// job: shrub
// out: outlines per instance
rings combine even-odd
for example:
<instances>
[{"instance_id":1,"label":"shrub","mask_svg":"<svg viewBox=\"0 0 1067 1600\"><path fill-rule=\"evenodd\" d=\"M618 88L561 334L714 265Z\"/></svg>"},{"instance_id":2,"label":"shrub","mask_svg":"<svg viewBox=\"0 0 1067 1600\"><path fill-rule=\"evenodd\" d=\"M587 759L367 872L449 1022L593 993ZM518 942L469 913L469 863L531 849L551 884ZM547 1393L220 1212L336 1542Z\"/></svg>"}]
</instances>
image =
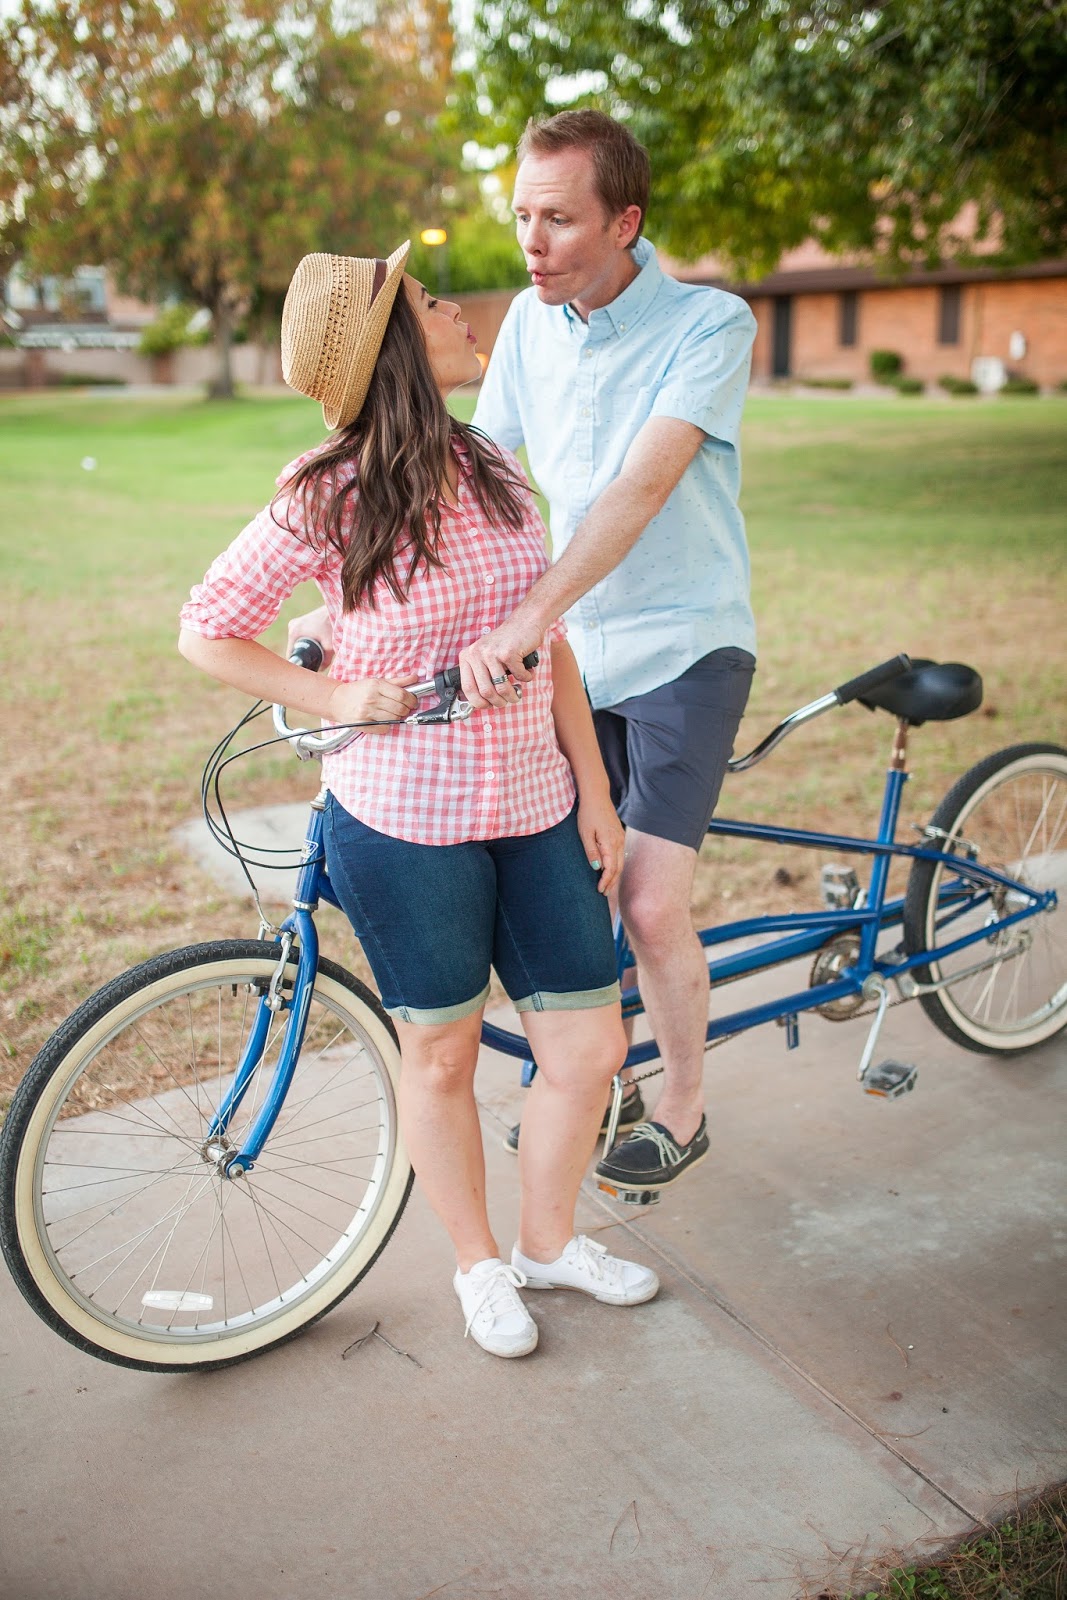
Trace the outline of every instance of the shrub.
<instances>
[{"instance_id":1,"label":"shrub","mask_svg":"<svg viewBox=\"0 0 1067 1600\"><path fill-rule=\"evenodd\" d=\"M1067 377L1059 382L1056 386L1057 391L1061 393L1067 393Z\"/></svg>"},{"instance_id":2,"label":"shrub","mask_svg":"<svg viewBox=\"0 0 1067 1600\"><path fill-rule=\"evenodd\" d=\"M904 364L903 359L898 352L887 350L872 350L869 359L871 375L876 382L890 382L902 373Z\"/></svg>"},{"instance_id":3,"label":"shrub","mask_svg":"<svg viewBox=\"0 0 1067 1600\"><path fill-rule=\"evenodd\" d=\"M916 377L899 376L894 385L898 393L908 395L921 394L924 390L925 386L922 380Z\"/></svg>"},{"instance_id":4,"label":"shrub","mask_svg":"<svg viewBox=\"0 0 1067 1600\"><path fill-rule=\"evenodd\" d=\"M853 386L853 379L846 377L800 377L797 381L807 387L835 390L851 390Z\"/></svg>"},{"instance_id":5,"label":"shrub","mask_svg":"<svg viewBox=\"0 0 1067 1600\"><path fill-rule=\"evenodd\" d=\"M940 386L950 394L956 396L973 396L979 392L976 384L969 379L959 377L952 375L942 375L938 381Z\"/></svg>"},{"instance_id":6,"label":"shrub","mask_svg":"<svg viewBox=\"0 0 1067 1600\"><path fill-rule=\"evenodd\" d=\"M999 392L1008 395L1035 395L1039 393L1039 385L1033 380L1019 375L1009 375L1006 379Z\"/></svg>"},{"instance_id":7,"label":"shrub","mask_svg":"<svg viewBox=\"0 0 1067 1600\"><path fill-rule=\"evenodd\" d=\"M189 325L195 314L194 309L187 305L177 304L163 309L155 320L143 329L137 353L147 357L164 356L193 342L200 342L195 336L190 334Z\"/></svg>"},{"instance_id":8,"label":"shrub","mask_svg":"<svg viewBox=\"0 0 1067 1600\"><path fill-rule=\"evenodd\" d=\"M81 373L63 373L56 376L54 380L57 386L66 388L85 387L124 387L128 384L125 378L114 375L93 375Z\"/></svg>"}]
</instances>

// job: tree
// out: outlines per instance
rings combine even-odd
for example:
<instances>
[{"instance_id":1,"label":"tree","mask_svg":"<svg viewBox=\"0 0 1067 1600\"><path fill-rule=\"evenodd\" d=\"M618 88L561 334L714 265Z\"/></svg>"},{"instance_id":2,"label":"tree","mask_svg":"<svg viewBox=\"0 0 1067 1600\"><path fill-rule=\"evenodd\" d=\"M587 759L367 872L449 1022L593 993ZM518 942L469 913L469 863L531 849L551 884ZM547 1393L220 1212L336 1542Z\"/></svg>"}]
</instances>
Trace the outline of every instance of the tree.
<instances>
[{"instance_id":1,"label":"tree","mask_svg":"<svg viewBox=\"0 0 1067 1600\"><path fill-rule=\"evenodd\" d=\"M407 234L411 218L424 214L438 159L433 125L444 89L403 46L375 53L356 32L337 31L324 0L27 0L0 30L0 238L25 251L37 271L63 272L87 260L112 266L121 286L150 299L172 292L211 310L221 359L216 393L232 393L230 349L235 318L244 310L276 315L296 261L310 249L385 255Z\"/></svg>"},{"instance_id":2,"label":"tree","mask_svg":"<svg viewBox=\"0 0 1067 1600\"><path fill-rule=\"evenodd\" d=\"M862 7L836 0L632 0L619 9L590 7L582 0L482 0L475 23L478 63L468 86L472 103L480 101L482 142L513 141L529 115L589 102L626 119L653 154L659 203L652 218L656 240L686 259L713 249L744 270L769 269L784 249L815 236L830 249L875 250L891 265L960 255L983 240L996 244L1001 263L1067 254L1067 0L873 0ZM958 238L952 226L969 201L977 230Z\"/></svg>"}]
</instances>

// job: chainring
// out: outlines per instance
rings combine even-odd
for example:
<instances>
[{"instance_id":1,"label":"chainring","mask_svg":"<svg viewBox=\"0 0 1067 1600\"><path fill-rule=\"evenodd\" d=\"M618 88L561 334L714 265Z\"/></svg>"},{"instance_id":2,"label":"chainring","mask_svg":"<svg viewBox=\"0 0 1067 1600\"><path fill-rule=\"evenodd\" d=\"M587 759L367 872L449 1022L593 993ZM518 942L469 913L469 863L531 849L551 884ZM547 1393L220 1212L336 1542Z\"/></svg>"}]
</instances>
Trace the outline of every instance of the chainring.
<instances>
[{"instance_id":1,"label":"chainring","mask_svg":"<svg viewBox=\"0 0 1067 1600\"><path fill-rule=\"evenodd\" d=\"M860 937L858 933L845 933L833 937L817 952L808 983L812 988L839 980L845 971L856 964L860 949ZM843 1021L852 1018L866 1003L863 994L858 993L825 1003L814 1008L820 1014L830 1020Z\"/></svg>"}]
</instances>

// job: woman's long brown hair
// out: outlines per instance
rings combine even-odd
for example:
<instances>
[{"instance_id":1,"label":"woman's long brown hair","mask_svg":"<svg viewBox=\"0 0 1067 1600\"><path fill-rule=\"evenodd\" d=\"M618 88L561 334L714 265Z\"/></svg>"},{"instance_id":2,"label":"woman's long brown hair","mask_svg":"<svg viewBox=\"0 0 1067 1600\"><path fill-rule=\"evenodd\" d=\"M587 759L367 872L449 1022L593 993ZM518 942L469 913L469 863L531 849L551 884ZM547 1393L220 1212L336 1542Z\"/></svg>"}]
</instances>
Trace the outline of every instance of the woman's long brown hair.
<instances>
[{"instance_id":1,"label":"woman's long brown hair","mask_svg":"<svg viewBox=\"0 0 1067 1600\"><path fill-rule=\"evenodd\" d=\"M451 417L435 381L419 320L402 285L396 298L364 405L354 423L340 430L288 480L276 499L289 501L282 526L324 549L331 547L340 555L344 610L351 610L364 601L374 606L374 584L383 579L396 599L402 602L420 565L442 567L438 549L441 529L440 498L456 442L462 446L469 483L485 514L517 531L523 524L523 485L481 433ZM287 511L296 503L301 509L303 527L292 528Z\"/></svg>"}]
</instances>

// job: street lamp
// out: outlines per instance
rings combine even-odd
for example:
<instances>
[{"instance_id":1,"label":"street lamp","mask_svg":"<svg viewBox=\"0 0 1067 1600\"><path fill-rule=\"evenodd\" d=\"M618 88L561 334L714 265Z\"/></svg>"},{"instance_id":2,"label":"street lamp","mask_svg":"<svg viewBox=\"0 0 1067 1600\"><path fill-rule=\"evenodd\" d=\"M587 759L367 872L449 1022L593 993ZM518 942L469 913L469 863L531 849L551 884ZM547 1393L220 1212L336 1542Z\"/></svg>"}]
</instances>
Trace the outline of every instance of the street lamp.
<instances>
[{"instance_id":1,"label":"street lamp","mask_svg":"<svg viewBox=\"0 0 1067 1600\"><path fill-rule=\"evenodd\" d=\"M433 227L422 230L419 240L428 247L441 250L436 259L435 271L436 281L436 291L439 296L446 294L449 289L448 254L448 234L444 228Z\"/></svg>"}]
</instances>

